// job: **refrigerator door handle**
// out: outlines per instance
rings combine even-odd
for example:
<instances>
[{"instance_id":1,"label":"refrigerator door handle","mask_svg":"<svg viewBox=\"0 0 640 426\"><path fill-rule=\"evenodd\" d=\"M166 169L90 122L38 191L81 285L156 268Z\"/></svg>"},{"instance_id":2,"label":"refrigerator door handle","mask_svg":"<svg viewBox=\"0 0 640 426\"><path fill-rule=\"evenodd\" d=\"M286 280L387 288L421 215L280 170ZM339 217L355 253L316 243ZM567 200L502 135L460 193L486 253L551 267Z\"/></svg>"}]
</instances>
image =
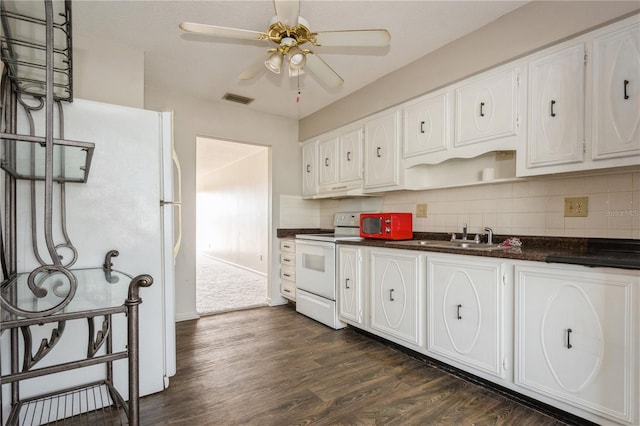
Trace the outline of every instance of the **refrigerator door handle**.
<instances>
[{"instance_id":1,"label":"refrigerator door handle","mask_svg":"<svg viewBox=\"0 0 640 426\"><path fill-rule=\"evenodd\" d=\"M182 226L181 201L181 181L182 175L180 162L176 152L172 144L172 158L174 163L176 167L177 175L177 203L178 235L173 249L174 263L181 246L182 232Z\"/></svg>"}]
</instances>

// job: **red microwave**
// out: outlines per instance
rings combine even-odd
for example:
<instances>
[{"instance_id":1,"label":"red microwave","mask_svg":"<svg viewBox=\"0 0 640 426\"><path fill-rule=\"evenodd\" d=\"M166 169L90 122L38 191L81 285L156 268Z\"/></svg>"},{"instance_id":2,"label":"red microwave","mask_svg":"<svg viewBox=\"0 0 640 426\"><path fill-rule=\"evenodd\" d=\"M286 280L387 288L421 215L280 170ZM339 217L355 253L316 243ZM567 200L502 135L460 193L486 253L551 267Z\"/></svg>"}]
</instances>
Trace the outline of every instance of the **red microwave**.
<instances>
[{"instance_id":1,"label":"red microwave","mask_svg":"<svg viewBox=\"0 0 640 426\"><path fill-rule=\"evenodd\" d=\"M364 238L368 238L392 240L405 240L413 238L412 221L412 213L362 213L360 216L360 236Z\"/></svg>"}]
</instances>

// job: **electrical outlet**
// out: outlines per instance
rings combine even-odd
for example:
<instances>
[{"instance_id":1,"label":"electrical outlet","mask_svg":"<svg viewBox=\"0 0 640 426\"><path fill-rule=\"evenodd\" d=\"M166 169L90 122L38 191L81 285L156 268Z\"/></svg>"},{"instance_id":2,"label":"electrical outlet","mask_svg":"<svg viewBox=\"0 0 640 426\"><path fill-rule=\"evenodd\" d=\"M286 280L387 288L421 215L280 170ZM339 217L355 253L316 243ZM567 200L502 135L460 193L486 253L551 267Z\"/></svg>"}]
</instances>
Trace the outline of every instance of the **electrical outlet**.
<instances>
[{"instance_id":1,"label":"electrical outlet","mask_svg":"<svg viewBox=\"0 0 640 426\"><path fill-rule=\"evenodd\" d=\"M417 204L416 207L416 218L427 218L428 216L428 205L426 204Z\"/></svg>"},{"instance_id":2,"label":"electrical outlet","mask_svg":"<svg viewBox=\"0 0 640 426\"><path fill-rule=\"evenodd\" d=\"M564 199L564 217L587 217L588 211L588 197L568 197Z\"/></svg>"}]
</instances>

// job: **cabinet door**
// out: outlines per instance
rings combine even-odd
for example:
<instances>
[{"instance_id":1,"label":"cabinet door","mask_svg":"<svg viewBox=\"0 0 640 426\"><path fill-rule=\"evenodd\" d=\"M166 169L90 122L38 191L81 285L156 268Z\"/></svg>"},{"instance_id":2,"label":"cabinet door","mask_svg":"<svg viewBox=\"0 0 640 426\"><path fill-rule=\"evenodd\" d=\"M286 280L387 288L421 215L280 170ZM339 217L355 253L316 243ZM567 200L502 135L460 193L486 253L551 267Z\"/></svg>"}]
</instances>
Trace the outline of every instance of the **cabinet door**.
<instances>
[{"instance_id":1,"label":"cabinet door","mask_svg":"<svg viewBox=\"0 0 640 426\"><path fill-rule=\"evenodd\" d=\"M337 155L337 139L333 137L333 139L322 141L318 143L319 151L319 158L320 162L319 167L319 183L321 186L325 185L329 185L337 183L338 178Z\"/></svg>"},{"instance_id":2,"label":"cabinet door","mask_svg":"<svg viewBox=\"0 0 640 426\"><path fill-rule=\"evenodd\" d=\"M365 157L364 186L368 188L391 185L397 185L399 181L398 170L399 112L394 112L368 121L365 125Z\"/></svg>"},{"instance_id":3,"label":"cabinet door","mask_svg":"<svg viewBox=\"0 0 640 426\"><path fill-rule=\"evenodd\" d=\"M594 40L594 70L593 83L594 87L593 112L594 125L593 130L593 144L592 155L594 159L628 156L640 154L640 23L636 22Z\"/></svg>"},{"instance_id":4,"label":"cabinet door","mask_svg":"<svg viewBox=\"0 0 640 426\"><path fill-rule=\"evenodd\" d=\"M451 129L451 120L448 107L450 95L446 93L428 97L403 109L404 125L403 156L406 158L418 155L445 150L450 145Z\"/></svg>"},{"instance_id":5,"label":"cabinet door","mask_svg":"<svg viewBox=\"0 0 640 426\"><path fill-rule=\"evenodd\" d=\"M317 141L305 143L302 147L302 164L303 168L302 173L302 192L303 196L308 196L318 194L318 186L317 165L318 157L317 153L318 147Z\"/></svg>"},{"instance_id":6,"label":"cabinet door","mask_svg":"<svg viewBox=\"0 0 640 426\"><path fill-rule=\"evenodd\" d=\"M584 161L584 45L580 44L531 62L529 66L529 120L527 162L527 167L536 167Z\"/></svg>"},{"instance_id":7,"label":"cabinet door","mask_svg":"<svg viewBox=\"0 0 640 426\"><path fill-rule=\"evenodd\" d=\"M519 385L572 404L607 418L632 422L634 409L633 390L637 385L638 354L634 352L637 336L633 320L633 295L639 283L638 277L613 274L609 272L591 272L576 268L565 270L547 267L529 266L516 266L516 362L515 383Z\"/></svg>"},{"instance_id":8,"label":"cabinet door","mask_svg":"<svg viewBox=\"0 0 640 426\"><path fill-rule=\"evenodd\" d=\"M456 89L456 123L455 146L462 146L486 140L515 135L517 131L517 103L518 69L513 69L488 76L472 83L466 84Z\"/></svg>"},{"instance_id":9,"label":"cabinet door","mask_svg":"<svg viewBox=\"0 0 640 426\"><path fill-rule=\"evenodd\" d=\"M338 178L339 182L347 182L362 179L362 129L358 129L342 135L338 138L339 150L339 169Z\"/></svg>"},{"instance_id":10,"label":"cabinet door","mask_svg":"<svg viewBox=\"0 0 640 426\"><path fill-rule=\"evenodd\" d=\"M371 278L371 304L372 308L371 319L371 328L377 331L415 345L422 345L422 300L420 264L420 256L413 254L403 254L400 250L394 251L373 251L370 258Z\"/></svg>"},{"instance_id":11,"label":"cabinet door","mask_svg":"<svg viewBox=\"0 0 640 426\"><path fill-rule=\"evenodd\" d=\"M339 314L342 319L349 322L359 324L363 324L363 291L361 277L361 260L360 249L343 247L339 247L338 291L339 303Z\"/></svg>"},{"instance_id":12,"label":"cabinet door","mask_svg":"<svg viewBox=\"0 0 640 426\"><path fill-rule=\"evenodd\" d=\"M428 334L427 351L446 357L499 377L504 377L505 372L502 366L504 350L503 329L503 284L500 264L492 261L465 260L462 264L459 259L440 258L435 256L428 259L428 310Z\"/></svg>"}]
</instances>

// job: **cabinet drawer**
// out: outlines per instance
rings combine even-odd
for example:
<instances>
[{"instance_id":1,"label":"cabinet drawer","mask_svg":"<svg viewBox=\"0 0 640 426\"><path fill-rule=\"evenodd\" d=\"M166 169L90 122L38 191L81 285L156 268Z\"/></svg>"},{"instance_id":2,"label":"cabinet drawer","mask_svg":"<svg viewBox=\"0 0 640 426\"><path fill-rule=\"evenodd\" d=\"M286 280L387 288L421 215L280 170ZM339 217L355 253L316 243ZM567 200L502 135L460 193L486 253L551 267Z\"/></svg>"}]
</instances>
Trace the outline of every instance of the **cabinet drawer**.
<instances>
[{"instance_id":1,"label":"cabinet drawer","mask_svg":"<svg viewBox=\"0 0 640 426\"><path fill-rule=\"evenodd\" d=\"M295 266L295 253L282 252L280 258L280 262L282 266L290 265L291 266Z\"/></svg>"},{"instance_id":2,"label":"cabinet drawer","mask_svg":"<svg viewBox=\"0 0 640 426\"><path fill-rule=\"evenodd\" d=\"M294 300L296 299L296 287L295 282L284 279L281 282L281 294L285 297L289 299Z\"/></svg>"},{"instance_id":3,"label":"cabinet drawer","mask_svg":"<svg viewBox=\"0 0 640 426\"><path fill-rule=\"evenodd\" d=\"M295 241L291 239L287 239L285 240L281 240L280 243L280 250L283 252L295 253Z\"/></svg>"},{"instance_id":4,"label":"cabinet drawer","mask_svg":"<svg viewBox=\"0 0 640 426\"><path fill-rule=\"evenodd\" d=\"M281 267L280 276L282 280L288 280L294 282L295 282L295 279L296 271L294 267L282 266Z\"/></svg>"}]
</instances>

